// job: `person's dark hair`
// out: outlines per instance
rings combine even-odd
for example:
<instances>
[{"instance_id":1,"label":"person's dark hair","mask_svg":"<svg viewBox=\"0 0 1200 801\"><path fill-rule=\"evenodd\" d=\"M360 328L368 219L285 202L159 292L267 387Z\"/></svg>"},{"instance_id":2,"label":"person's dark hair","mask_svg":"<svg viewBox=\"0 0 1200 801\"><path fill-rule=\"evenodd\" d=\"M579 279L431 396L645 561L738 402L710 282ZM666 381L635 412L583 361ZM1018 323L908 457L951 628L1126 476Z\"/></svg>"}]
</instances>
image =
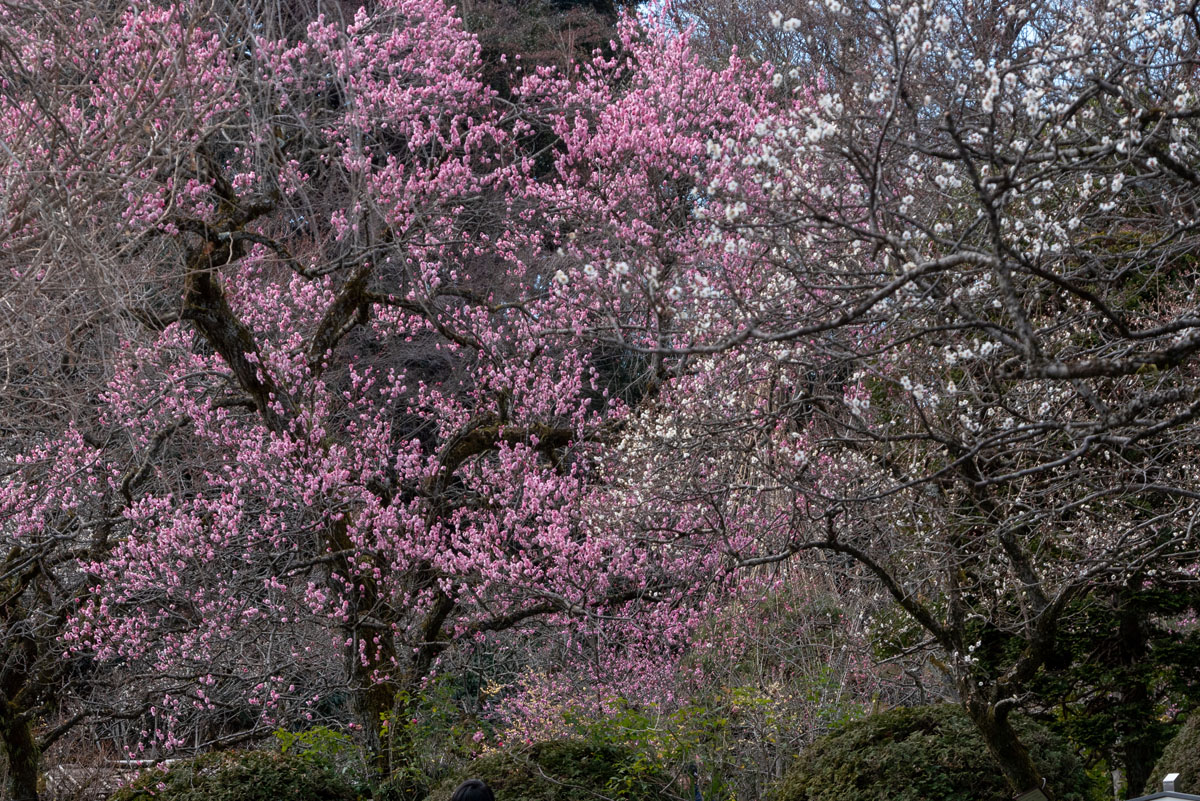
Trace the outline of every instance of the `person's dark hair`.
<instances>
[{"instance_id":1,"label":"person's dark hair","mask_svg":"<svg viewBox=\"0 0 1200 801\"><path fill-rule=\"evenodd\" d=\"M462 783L454 792L450 801L495 801L495 796L491 788L483 781L476 779L471 779Z\"/></svg>"}]
</instances>

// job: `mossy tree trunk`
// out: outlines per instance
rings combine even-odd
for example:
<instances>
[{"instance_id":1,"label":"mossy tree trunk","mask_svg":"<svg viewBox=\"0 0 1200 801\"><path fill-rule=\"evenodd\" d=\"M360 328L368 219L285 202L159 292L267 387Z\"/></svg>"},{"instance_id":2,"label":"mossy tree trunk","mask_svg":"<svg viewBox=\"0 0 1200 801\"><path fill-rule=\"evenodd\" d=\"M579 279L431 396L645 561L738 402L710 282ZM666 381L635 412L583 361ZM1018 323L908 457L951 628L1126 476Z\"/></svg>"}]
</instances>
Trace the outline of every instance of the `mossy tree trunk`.
<instances>
[{"instance_id":1,"label":"mossy tree trunk","mask_svg":"<svg viewBox=\"0 0 1200 801\"><path fill-rule=\"evenodd\" d=\"M19 710L4 697L0 695L0 745L3 749L8 773L3 797L11 801L37 801L40 753L36 743L31 722L22 716Z\"/></svg>"}]
</instances>

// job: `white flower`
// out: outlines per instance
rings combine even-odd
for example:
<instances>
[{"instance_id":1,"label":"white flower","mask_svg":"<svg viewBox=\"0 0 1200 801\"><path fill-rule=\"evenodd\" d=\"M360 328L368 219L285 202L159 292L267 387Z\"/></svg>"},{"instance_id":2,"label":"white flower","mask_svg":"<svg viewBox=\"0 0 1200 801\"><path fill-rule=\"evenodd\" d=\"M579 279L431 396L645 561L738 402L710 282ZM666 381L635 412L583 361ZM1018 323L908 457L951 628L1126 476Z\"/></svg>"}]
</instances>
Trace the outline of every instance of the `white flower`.
<instances>
[{"instance_id":1,"label":"white flower","mask_svg":"<svg viewBox=\"0 0 1200 801\"><path fill-rule=\"evenodd\" d=\"M768 13L772 26L779 29L782 26L783 16L781 12L777 10L774 10Z\"/></svg>"},{"instance_id":2,"label":"white flower","mask_svg":"<svg viewBox=\"0 0 1200 801\"><path fill-rule=\"evenodd\" d=\"M561 285L565 285L569 282L569 278L566 273L562 270L558 270L553 277L554 281Z\"/></svg>"},{"instance_id":3,"label":"white flower","mask_svg":"<svg viewBox=\"0 0 1200 801\"><path fill-rule=\"evenodd\" d=\"M783 23L782 27L785 32L794 32L799 30L801 26L801 21L797 18L790 18Z\"/></svg>"}]
</instances>

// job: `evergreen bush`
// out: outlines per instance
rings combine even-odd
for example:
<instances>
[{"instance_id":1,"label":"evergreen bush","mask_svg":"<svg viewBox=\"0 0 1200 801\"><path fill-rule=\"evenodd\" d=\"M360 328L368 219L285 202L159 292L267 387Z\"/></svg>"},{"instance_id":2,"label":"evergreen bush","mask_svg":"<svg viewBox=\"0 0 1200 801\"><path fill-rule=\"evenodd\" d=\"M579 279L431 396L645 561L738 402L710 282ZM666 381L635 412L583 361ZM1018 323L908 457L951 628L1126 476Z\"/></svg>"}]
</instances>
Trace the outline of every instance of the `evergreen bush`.
<instances>
[{"instance_id":1,"label":"evergreen bush","mask_svg":"<svg viewBox=\"0 0 1200 801\"><path fill-rule=\"evenodd\" d=\"M896 709L852 722L816 741L800 755L773 795L772 801L1010 801L1013 794L973 725L958 705L944 705ZM1092 801L1103 797L1103 788L1097 787L1066 743L1038 724L1019 718L1014 726L1044 775L1052 782L1059 801Z\"/></svg>"},{"instance_id":2,"label":"evergreen bush","mask_svg":"<svg viewBox=\"0 0 1200 801\"><path fill-rule=\"evenodd\" d=\"M257 751L211 753L173 765L167 771L149 770L132 784L111 796L109 801L284 801L356 801L358 795L348 783L329 769L299 755Z\"/></svg>"},{"instance_id":3,"label":"evergreen bush","mask_svg":"<svg viewBox=\"0 0 1200 801\"><path fill-rule=\"evenodd\" d=\"M449 798L455 787L468 778L480 778L492 787L498 799L529 801L577 801L581 798L605 797L622 801L659 801L679 796L672 793L671 779L661 768L636 751L613 744L590 743L581 739L535 743L527 747L506 749L481 756L468 765L463 773L448 779L431 794L430 799Z\"/></svg>"},{"instance_id":4,"label":"evergreen bush","mask_svg":"<svg viewBox=\"0 0 1200 801\"><path fill-rule=\"evenodd\" d=\"M1180 792L1195 794L1200 794L1200 714L1193 712L1166 747L1153 769L1144 790L1145 795L1161 791L1163 778L1170 773L1178 773L1179 776L1175 783L1175 789Z\"/></svg>"}]
</instances>

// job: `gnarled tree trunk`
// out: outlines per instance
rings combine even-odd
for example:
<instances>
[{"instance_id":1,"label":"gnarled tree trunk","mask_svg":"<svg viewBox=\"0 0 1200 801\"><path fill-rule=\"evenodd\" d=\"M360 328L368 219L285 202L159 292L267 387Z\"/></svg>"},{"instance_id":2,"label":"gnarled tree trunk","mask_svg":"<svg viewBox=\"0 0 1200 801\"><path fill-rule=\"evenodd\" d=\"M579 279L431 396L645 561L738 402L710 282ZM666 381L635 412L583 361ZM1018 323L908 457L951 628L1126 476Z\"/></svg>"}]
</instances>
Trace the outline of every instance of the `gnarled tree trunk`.
<instances>
[{"instance_id":1,"label":"gnarled tree trunk","mask_svg":"<svg viewBox=\"0 0 1200 801\"><path fill-rule=\"evenodd\" d=\"M967 698L964 702L965 710L981 734L988 750L999 766L1015 794L1041 788L1046 797L1054 801L1053 789L1044 785L1045 779L1033 761L1032 757L1012 726L1009 714L1010 707L993 704L974 698Z\"/></svg>"},{"instance_id":2,"label":"gnarled tree trunk","mask_svg":"<svg viewBox=\"0 0 1200 801\"><path fill-rule=\"evenodd\" d=\"M8 771L3 797L11 801L38 801L38 779L40 755L34 736L31 723L22 717L19 710L4 697L0 695L0 745L3 749Z\"/></svg>"}]
</instances>

